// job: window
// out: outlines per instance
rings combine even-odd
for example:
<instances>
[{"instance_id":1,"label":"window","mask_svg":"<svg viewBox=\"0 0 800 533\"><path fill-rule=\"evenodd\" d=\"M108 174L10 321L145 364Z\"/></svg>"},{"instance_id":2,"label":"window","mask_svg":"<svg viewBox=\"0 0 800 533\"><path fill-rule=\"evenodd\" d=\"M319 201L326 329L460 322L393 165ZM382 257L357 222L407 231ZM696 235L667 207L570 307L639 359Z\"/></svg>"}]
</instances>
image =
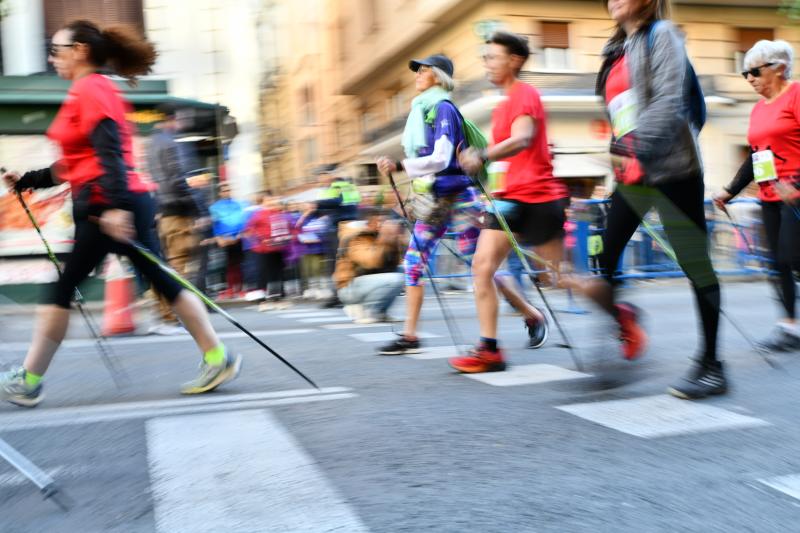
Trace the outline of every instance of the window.
<instances>
[{"instance_id":1,"label":"window","mask_svg":"<svg viewBox=\"0 0 800 533\"><path fill-rule=\"evenodd\" d=\"M362 116L362 133L366 133L373 129L376 118L375 114L370 112L365 112Z\"/></svg>"},{"instance_id":2,"label":"window","mask_svg":"<svg viewBox=\"0 0 800 533\"><path fill-rule=\"evenodd\" d=\"M114 24L124 24L136 27L139 31L144 32L143 0L45 0L44 5L46 37L49 39L53 34L70 21L78 19L88 19L102 26Z\"/></svg>"},{"instance_id":3,"label":"window","mask_svg":"<svg viewBox=\"0 0 800 533\"><path fill-rule=\"evenodd\" d=\"M375 32L378 28L378 7L377 0L361 0L361 9L364 19L364 33L367 34Z\"/></svg>"},{"instance_id":4,"label":"window","mask_svg":"<svg viewBox=\"0 0 800 533\"><path fill-rule=\"evenodd\" d=\"M300 90L300 94L299 98L300 102L301 124L310 125L316 122L314 95L313 87L307 86Z\"/></svg>"},{"instance_id":5,"label":"window","mask_svg":"<svg viewBox=\"0 0 800 533\"><path fill-rule=\"evenodd\" d=\"M542 66L547 69L567 69L571 68L570 54L569 49L569 40L568 23L564 22L559 22L543 21L541 24L541 32Z\"/></svg>"},{"instance_id":6,"label":"window","mask_svg":"<svg viewBox=\"0 0 800 533\"><path fill-rule=\"evenodd\" d=\"M737 47L734 56L734 72L741 72L743 69L743 60L746 53L758 40L774 40L774 30L770 28L738 28L739 33Z\"/></svg>"},{"instance_id":7,"label":"window","mask_svg":"<svg viewBox=\"0 0 800 533\"><path fill-rule=\"evenodd\" d=\"M391 96L387 102L387 114L390 120L404 115L408 112L405 95L403 93L399 92Z\"/></svg>"},{"instance_id":8,"label":"window","mask_svg":"<svg viewBox=\"0 0 800 533\"><path fill-rule=\"evenodd\" d=\"M315 138L308 138L303 141L303 149L302 154L304 163L308 165L313 164L317 159L318 150L317 147L317 142Z\"/></svg>"}]
</instances>

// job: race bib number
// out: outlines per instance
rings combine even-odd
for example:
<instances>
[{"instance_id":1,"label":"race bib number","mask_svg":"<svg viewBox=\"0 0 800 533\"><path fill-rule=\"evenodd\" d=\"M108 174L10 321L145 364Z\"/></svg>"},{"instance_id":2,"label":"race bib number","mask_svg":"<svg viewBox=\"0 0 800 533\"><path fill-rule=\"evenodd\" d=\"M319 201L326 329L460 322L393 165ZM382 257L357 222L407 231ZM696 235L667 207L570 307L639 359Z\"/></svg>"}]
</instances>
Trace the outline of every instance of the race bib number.
<instances>
[{"instance_id":1,"label":"race bib number","mask_svg":"<svg viewBox=\"0 0 800 533\"><path fill-rule=\"evenodd\" d=\"M603 251L603 243L602 236L598 235L593 235L588 237L588 256L595 256L600 255Z\"/></svg>"},{"instance_id":2,"label":"race bib number","mask_svg":"<svg viewBox=\"0 0 800 533\"><path fill-rule=\"evenodd\" d=\"M487 169L489 192L493 193L505 191L506 183L506 176L510 163L505 161L495 161L490 163Z\"/></svg>"},{"instance_id":3,"label":"race bib number","mask_svg":"<svg viewBox=\"0 0 800 533\"><path fill-rule=\"evenodd\" d=\"M635 94L633 90L626 90L615 97L608 103L608 109L611 119L613 134L618 139L636 129L636 121L637 103Z\"/></svg>"},{"instance_id":4,"label":"race bib number","mask_svg":"<svg viewBox=\"0 0 800 533\"><path fill-rule=\"evenodd\" d=\"M754 178L755 182L759 183L778 179L774 156L771 150L763 150L753 153L752 155Z\"/></svg>"}]
</instances>

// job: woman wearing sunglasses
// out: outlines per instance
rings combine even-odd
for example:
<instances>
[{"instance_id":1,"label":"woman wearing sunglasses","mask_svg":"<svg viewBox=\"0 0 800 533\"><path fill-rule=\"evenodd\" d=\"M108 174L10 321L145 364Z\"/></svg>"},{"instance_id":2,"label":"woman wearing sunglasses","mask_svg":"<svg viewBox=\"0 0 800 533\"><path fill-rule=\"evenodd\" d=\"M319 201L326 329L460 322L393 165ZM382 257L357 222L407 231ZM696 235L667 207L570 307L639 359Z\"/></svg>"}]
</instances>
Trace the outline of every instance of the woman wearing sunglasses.
<instances>
[{"instance_id":1,"label":"woman wearing sunglasses","mask_svg":"<svg viewBox=\"0 0 800 533\"><path fill-rule=\"evenodd\" d=\"M785 41L760 40L745 55L743 76L761 98L752 109L747 138L751 152L732 181L714 200L720 209L754 180L758 185L764 226L769 247L779 279L780 295L784 315L772 332L762 343L768 349L778 352L800 350L800 330L796 321L795 298L796 292L792 269L798 262L798 250L800 227L796 205L800 194L797 190L800 179L800 84L790 81L794 56L791 46Z\"/></svg>"},{"instance_id":2,"label":"woman wearing sunglasses","mask_svg":"<svg viewBox=\"0 0 800 533\"><path fill-rule=\"evenodd\" d=\"M74 247L63 268L63 272L47 296L46 304L40 308L33 340L22 367L0 376L0 398L22 406L33 407L43 399L41 380L68 329L70 305L75 289L102 261L108 253L125 254L169 301L204 355L199 376L182 387L184 395L209 391L237 376L241 362L240 357L227 351L214 331L203 303L134 249L129 240L150 241L154 212L141 202L147 190L134 167L131 126L125 118L131 105L123 99L116 85L97 71L108 68L135 84L136 76L149 73L157 55L153 46L130 29L118 26L102 30L89 21L74 21L55 33L48 58L60 77L73 83L47 134L61 149L62 157L53 167L24 173L6 172L1 176L7 186L19 191L52 187L66 181L71 185L75 231Z\"/></svg>"}]
</instances>

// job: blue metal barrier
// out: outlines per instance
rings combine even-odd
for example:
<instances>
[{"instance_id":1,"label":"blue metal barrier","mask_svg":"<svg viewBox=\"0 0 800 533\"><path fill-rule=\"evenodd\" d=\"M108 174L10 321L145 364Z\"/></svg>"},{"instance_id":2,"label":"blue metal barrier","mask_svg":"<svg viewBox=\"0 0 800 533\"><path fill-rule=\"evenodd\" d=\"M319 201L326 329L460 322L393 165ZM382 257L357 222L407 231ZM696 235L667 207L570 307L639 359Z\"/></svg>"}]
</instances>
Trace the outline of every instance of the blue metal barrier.
<instances>
[{"instance_id":1,"label":"blue metal barrier","mask_svg":"<svg viewBox=\"0 0 800 533\"><path fill-rule=\"evenodd\" d=\"M685 276L678 265L670 260L648 233L641 226L629 243L620 259L618 279L643 279L676 278ZM592 236L602 235L604 229L595 226L594 217L586 215L593 205L607 204L610 200L582 199L573 199L571 205L574 216L569 219L575 224L574 234L575 242L574 247L570 250L574 271L580 273L597 273L598 269L590 264L596 256L590 255L589 241ZM741 224L736 225L746 233L755 255L750 254L748 250L737 246L734 268L715 269L719 276L738 276L763 275L771 271L765 268L773 262L768 256L758 254L758 250L763 249L759 232ZM440 242L432 252L431 268L434 278L446 279L472 277L468 267L464 273L438 272L438 257L445 254L452 255ZM730 222L723 218L712 218L707 221L709 228L709 239L713 240L720 228L732 226ZM758 203L757 199L737 199L730 203ZM455 250L456 246L452 239L458 234L447 233L442 237L454 243L450 247ZM657 231L664 229L658 224L650 224ZM747 264L756 261L759 266L755 267ZM734 242L741 238L734 233ZM459 256L463 264L467 262ZM710 199L705 203L710 206Z\"/></svg>"}]
</instances>

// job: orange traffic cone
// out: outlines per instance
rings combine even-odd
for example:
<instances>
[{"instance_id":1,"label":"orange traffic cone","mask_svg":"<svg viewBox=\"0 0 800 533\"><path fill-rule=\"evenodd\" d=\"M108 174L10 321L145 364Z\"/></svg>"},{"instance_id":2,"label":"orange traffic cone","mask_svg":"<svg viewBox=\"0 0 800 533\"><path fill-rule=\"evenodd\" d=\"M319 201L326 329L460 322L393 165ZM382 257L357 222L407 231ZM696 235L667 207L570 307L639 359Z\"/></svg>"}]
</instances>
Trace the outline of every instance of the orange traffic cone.
<instances>
[{"instance_id":1,"label":"orange traffic cone","mask_svg":"<svg viewBox=\"0 0 800 533\"><path fill-rule=\"evenodd\" d=\"M134 299L134 294L132 277L123 266L118 256L110 255L107 264L105 276L105 299L102 335L107 336L128 334L135 332L132 310L132 303Z\"/></svg>"}]
</instances>

